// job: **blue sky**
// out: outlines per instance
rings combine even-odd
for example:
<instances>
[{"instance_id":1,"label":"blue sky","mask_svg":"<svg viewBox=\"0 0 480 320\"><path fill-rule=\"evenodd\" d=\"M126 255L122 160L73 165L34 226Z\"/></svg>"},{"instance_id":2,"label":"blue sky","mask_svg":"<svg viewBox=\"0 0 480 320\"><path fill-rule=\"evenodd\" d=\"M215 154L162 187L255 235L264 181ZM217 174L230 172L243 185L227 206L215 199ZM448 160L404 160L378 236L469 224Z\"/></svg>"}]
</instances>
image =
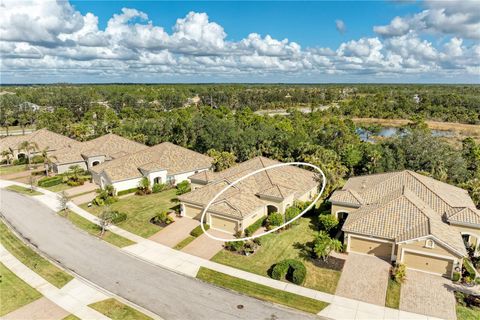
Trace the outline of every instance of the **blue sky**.
<instances>
[{"instance_id":1,"label":"blue sky","mask_svg":"<svg viewBox=\"0 0 480 320\"><path fill-rule=\"evenodd\" d=\"M480 83L480 10L478 0L363 1L101 1L3 0L0 12L0 42L1 66L0 83L103 82L345 82Z\"/></svg>"}]
</instances>

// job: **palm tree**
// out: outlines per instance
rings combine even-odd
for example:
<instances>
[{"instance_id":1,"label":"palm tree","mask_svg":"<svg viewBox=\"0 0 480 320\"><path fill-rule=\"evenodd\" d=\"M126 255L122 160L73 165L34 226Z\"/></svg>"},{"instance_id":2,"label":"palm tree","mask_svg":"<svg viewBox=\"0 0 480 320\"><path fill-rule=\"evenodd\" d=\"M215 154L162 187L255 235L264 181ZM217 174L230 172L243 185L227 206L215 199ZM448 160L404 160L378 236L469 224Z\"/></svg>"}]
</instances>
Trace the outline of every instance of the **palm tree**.
<instances>
[{"instance_id":1,"label":"palm tree","mask_svg":"<svg viewBox=\"0 0 480 320\"><path fill-rule=\"evenodd\" d=\"M57 158L57 157L52 155L51 157L48 153L48 146L41 151L41 156L42 156L45 168L45 172L47 176L48 176L51 171L53 162L58 159Z\"/></svg>"},{"instance_id":2,"label":"palm tree","mask_svg":"<svg viewBox=\"0 0 480 320\"><path fill-rule=\"evenodd\" d=\"M82 170L79 165L74 165L69 167L69 174L71 174L71 176L69 175L72 179L74 181L78 181L80 173Z\"/></svg>"},{"instance_id":3,"label":"palm tree","mask_svg":"<svg viewBox=\"0 0 480 320\"><path fill-rule=\"evenodd\" d=\"M23 150L26 151L27 155L28 168L29 167L30 169L31 156L31 152L34 152L39 149L38 146L35 142L23 141L18 147L19 150Z\"/></svg>"},{"instance_id":4,"label":"palm tree","mask_svg":"<svg viewBox=\"0 0 480 320\"><path fill-rule=\"evenodd\" d=\"M11 164L11 160L13 159L13 153L11 149L8 149L3 151L2 150L1 155L4 159L5 158L7 165Z\"/></svg>"}]
</instances>

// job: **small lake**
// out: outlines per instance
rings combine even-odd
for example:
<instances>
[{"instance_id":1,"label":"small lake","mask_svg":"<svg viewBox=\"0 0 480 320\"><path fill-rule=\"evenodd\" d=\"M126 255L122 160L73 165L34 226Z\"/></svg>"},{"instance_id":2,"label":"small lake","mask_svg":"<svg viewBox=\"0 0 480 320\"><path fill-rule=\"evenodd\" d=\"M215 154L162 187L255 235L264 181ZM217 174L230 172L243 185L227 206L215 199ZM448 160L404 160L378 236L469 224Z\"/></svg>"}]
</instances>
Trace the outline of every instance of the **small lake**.
<instances>
[{"instance_id":1,"label":"small lake","mask_svg":"<svg viewBox=\"0 0 480 320\"><path fill-rule=\"evenodd\" d=\"M392 137L396 135L402 135L401 128L395 127L383 127L379 132L373 135L369 132L362 128L357 128L356 131L362 141L375 142L375 137L383 137L387 138ZM451 137L456 136L454 132L446 130L431 130L432 136L437 137Z\"/></svg>"}]
</instances>

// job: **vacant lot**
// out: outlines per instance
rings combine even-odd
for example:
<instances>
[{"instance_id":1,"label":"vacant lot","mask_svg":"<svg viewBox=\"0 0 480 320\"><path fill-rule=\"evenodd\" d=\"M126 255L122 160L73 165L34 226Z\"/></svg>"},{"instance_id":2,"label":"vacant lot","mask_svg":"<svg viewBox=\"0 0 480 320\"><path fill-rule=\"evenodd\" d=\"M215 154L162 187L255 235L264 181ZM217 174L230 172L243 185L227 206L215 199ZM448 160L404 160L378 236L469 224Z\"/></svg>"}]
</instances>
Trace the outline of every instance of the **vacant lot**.
<instances>
[{"instance_id":1,"label":"vacant lot","mask_svg":"<svg viewBox=\"0 0 480 320\"><path fill-rule=\"evenodd\" d=\"M302 246L313 240L316 232L311 226L311 218L299 218L299 225L295 226L290 229L277 234L270 234L262 237L262 246L256 253L248 257L225 250L220 251L212 260L216 262L231 266L239 269L265 276L268 276L268 271L272 265L286 259L292 258L303 261L307 269L307 276L304 286L314 289L329 293L334 293L341 274L340 271L320 267L317 262L305 256Z\"/></svg>"}]
</instances>

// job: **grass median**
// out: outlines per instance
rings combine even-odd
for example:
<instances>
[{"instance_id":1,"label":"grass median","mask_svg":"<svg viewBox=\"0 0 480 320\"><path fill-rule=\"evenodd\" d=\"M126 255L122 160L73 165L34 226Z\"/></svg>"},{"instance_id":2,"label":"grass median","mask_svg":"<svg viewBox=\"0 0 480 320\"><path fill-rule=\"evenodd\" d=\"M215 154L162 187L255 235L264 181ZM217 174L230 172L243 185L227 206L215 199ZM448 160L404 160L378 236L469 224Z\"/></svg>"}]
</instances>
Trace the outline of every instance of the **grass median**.
<instances>
[{"instance_id":1,"label":"grass median","mask_svg":"<svg viewBox=\"0 0 480 320\"><path fill-rule=\"evenodd\" d=\"M152 320L152 318L135 309L120 302L112 298L94 303L88 306L103 314L113 320Z\"/></svg>"},{"instance_id":2,"label":"grass median","mask_svg":"<svg viewBox=\"0 0 480 320\"><path fill-rule=\"evenodd\" d=\"M3 222L0 222L0 243L14 256L33 271L55 286L60 288L74 278L71 275L62 270L41 256L25 244L11 232Z\"/></svg>"},{"instance_id":3,"label":"grass median","mask_svg":"<svg viewBox=\"0 0 480 320\"><path fill-rule=\"evenodd\" d=\"M42 195L42 193L37 191L32 190L29 188L24 187L16 185L9 185L11 186L7 186L5 189L15 192L31 196L40 195Z\"/></svg>"},{"instance_id":4,"label":"grass median","mask_svg":"<svg viewBox=\"0 0 480 320\"><path fill-rule=\"evenodd\" d=\"M385 306L390 308L399 309L400 301L401 284L400 284L395 281L389 278L388 283L386 295Z\"/></svg>"},{"instance_id":5,"label":"grass median","mask_svg":"<svg viewBox=\"0 0 480 320\"><path fill-rule=\"evenodd\" d=\"M197 275L198 279L211 283L218 286L236 291L258 299L284 305L289 307L316 314L328 306L328 303L291 293L276 289L270 287L245 280L227 275L207 268L201 267Z\"/></svg>"}]
</instances>

